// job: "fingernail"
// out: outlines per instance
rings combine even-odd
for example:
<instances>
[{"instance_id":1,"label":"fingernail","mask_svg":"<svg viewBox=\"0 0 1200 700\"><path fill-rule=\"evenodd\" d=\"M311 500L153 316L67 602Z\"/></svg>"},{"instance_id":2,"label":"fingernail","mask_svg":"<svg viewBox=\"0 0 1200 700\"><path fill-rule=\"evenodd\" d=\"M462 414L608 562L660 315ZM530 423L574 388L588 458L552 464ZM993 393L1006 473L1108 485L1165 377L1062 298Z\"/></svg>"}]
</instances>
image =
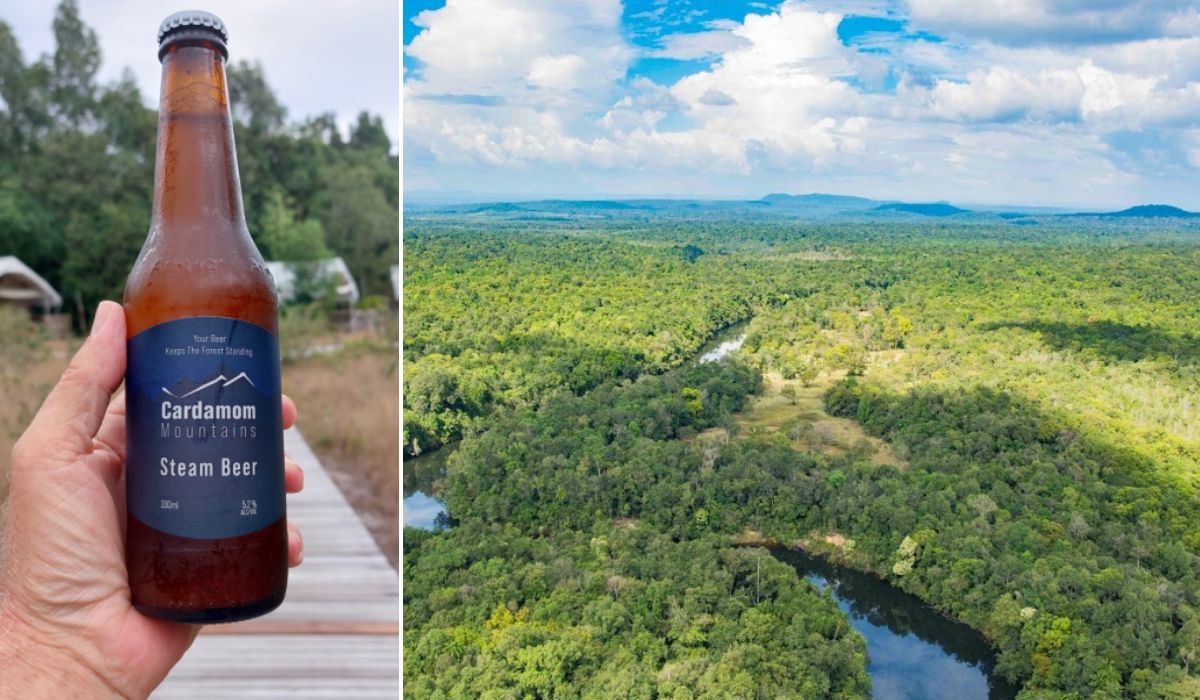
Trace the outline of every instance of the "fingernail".
<instances>
[{"instance_id":1,"label":"fingernail","mask_svg":"<svg viewBox=\"0 0 1200 700\"><path fill-rule=\"evenodd\" d=\"M109 302L103 301L98 305L92 324L90 334L94 334L98 328L102 328L105 322L112 313L113 304Z\"/></svg>"}]
</instances>

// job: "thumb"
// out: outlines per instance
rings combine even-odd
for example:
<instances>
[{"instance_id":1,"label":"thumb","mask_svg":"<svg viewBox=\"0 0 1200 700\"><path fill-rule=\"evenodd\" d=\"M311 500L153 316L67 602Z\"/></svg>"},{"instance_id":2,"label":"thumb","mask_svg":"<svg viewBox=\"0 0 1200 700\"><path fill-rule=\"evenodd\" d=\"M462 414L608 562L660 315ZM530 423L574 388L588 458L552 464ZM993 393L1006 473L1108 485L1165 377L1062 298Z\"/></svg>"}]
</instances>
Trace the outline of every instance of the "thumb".
<instances>
[{"instance_id":1,"label":"thumb","mask_svg":"<svg viewBox=\"0 0 1200 700\"><path fill-rule=\"evenodd\" d=\"M18 445L14 452L57 461L70 461L91 452L94 438L101 424L112 394L123 382L126 366L126 328L124 311L121 305L111 301L102 301L96 310L91 333L75 356L33 420L20 442L33 444Z\"/></svg>"}]
</instances>

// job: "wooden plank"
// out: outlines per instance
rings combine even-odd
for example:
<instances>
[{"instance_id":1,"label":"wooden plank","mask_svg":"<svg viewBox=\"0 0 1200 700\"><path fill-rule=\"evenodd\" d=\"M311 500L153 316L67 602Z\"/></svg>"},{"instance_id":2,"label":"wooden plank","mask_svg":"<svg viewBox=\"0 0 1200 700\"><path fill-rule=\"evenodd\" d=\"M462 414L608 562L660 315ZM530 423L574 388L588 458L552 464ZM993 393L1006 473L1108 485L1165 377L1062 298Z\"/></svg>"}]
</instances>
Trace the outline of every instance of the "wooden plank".
<instances>
[{"instance_id":1,"label":"wooden plank","mask_svg":"<svg viewBox=\"0 0 1200 700\"><path fill-rule=\"evenodd\" d=\"M284 634L334 635L399 635L399 623L368 621L364 622L348 621L342 622L328 621L293 621L272 619L268 617L246 621L237 624L208 626L201 629L201 634L210 635L253 634L275 635Z\"/></svg>"},{"instance_id":2,"label":"wooden plank","mask_svg":"<svg viewBox=\"0 0 1200 700\"><path fill-rule=\"evenodd\" d=\"M333 624L379 622L399 624L399 592L398 573L387 561L371 536L299 432L293 428L285 433L285 451L305 470L305 488L301 493L288 497L288 517L300 526L304 538L305 554L304 564L290 571L287 597L281 607L264 618L231 626L261 624L268 620L274 622Z\"/></svg>"},{"instance_id":3,"label":"wooden plank","mask_svg":"<svg viewBox=\"0 0 1200 700\"><path fill-rule=\"evenodd\" d=\"M286 698L290 700L317 698L395 699L399 696L398 636L337 636L283 635L200 636L168 680L152 696L160 700L183 699Z\"/></svg>"},{"instance_id":4,"label":"wooden plank","mask_svg":"<svg viewBox=\"0 0 1200 700\"><path fill-rule=\"evenodd\" d=\"M334 698L397 698L399 693L399 577L297 430L285 432L285 450L305 470L305 490L288 498L288 517L302 527L306 556L302 565L290 571L287 596L280 608L265 617L234 624L207 627L153 698L284 698L298 700Z\"/></svg>"}]
</instances>

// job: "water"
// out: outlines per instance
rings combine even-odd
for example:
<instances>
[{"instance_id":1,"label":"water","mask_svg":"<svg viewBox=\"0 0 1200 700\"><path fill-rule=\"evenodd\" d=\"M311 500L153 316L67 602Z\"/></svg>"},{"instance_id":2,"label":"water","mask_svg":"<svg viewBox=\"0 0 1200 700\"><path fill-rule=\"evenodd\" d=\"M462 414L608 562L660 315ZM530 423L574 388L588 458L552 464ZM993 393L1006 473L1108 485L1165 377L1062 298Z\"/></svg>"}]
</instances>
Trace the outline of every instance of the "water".
<instances>
[{"instance_id":1,"label":"water","mask_svg":"<svg viewBox=\"0 0 1200 700\"><path fill-rule=\"evenodd\" d=\"M457 447L458 443L452 443L418 457L404 460L403 484L404 496L402 509L404 526L425 529L433 529L444 526L447 515L444 503L438 498L445 472L446 460ZM716 333L695 358L700 363L715 362L741 348L746 338L745 328L749 322L742 322L728 327Z\"/></svg>"},{"instance_id":2,"label":"water","mask_svg":"<svg viewBox=\"0 0 1200 700\"><path fill-rule=\"evenodd\" d=\"M701 364L718 361L741 348L747 338L745 331L748 321L735 324L715 334L712 340L707 343L698 355L697 362Z\"/></svg>"},{"instance_id":3,"label":"water","mask_svg":"<svg viewBox=\"0 0 1200 700\"><path fill-rule=\"evenodd\" d=\"M443 521L447 515L444 503L437 497L441 488L441 481L445 475L446 460L457 447L457 443L453 443L421 456L404 460L403 484L404 496L402 509L404 526L431 530L440 525L439 515Z\"/></svg>"},{"instance_id":4,"label":"water","mask_svg":"<svg viewBox=\"0 0 1200 700\"><path fill-rule=\"evenodd\" d=\"M873 697L882 700L1008 700L1016 697L1017 689L999 677L993 676L994 652L982 636L967 625L954 621L910 595L872 576L790 549L774 548L772 553L822 590L830 589L839 607L849 616L852 627L866 639L869 658L867 670L872 680Z\"/></svg>"}]
</instances>

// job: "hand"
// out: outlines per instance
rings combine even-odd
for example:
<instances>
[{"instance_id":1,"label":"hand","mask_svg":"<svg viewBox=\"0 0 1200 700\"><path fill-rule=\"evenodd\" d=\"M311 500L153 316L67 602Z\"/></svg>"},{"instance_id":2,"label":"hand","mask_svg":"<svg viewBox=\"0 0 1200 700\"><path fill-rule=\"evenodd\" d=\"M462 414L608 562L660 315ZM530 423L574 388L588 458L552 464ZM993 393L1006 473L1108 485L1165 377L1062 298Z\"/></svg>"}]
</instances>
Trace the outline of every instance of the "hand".
<instances>
[{"instance_id":1,"label":"hand","mask_svg":"<svg viewBox=\"0 0 1200 700\"><path fill-rule=\"evenodd\" d=\"M124 557L125 503L125 413L123 393L113 398L126 370L126 327L123 307L113 302L100 303L91 333L13 450L7 515L0 530L0 698L59 697L145 697L160 683L193 641L200 627L147 618L132 607ZM285 458L285 484L289 494L301 490L304 477L297 463ZM303 557L299 531L289 523L289 563L295 567ZM296 408L286 395L283 399L283 426L295 424Z\"/></svg>"}]
</instances>

